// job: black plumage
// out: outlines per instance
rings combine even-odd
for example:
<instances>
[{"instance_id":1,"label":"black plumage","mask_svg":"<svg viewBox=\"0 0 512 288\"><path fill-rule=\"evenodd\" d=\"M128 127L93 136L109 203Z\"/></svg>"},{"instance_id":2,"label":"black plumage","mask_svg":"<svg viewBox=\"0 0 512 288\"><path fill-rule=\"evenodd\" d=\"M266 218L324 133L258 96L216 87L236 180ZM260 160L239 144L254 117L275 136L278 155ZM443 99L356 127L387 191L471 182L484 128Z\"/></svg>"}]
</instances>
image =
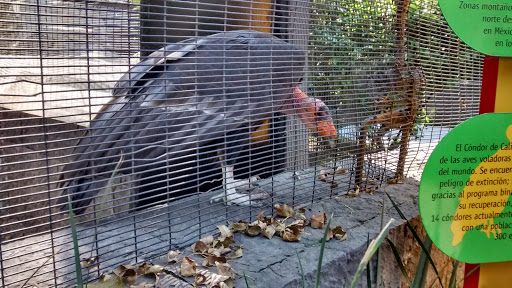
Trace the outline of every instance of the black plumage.
<instances>
[{"instance_id":1,"label":"black plumage","mask_svg":"<svg viewBox=\"0 0 512 288\"><path fill-rule=\"evenodd\" d=\"M105 185L115 169L116 165L120 163L119 173L134 174L146 186L151 185L150 179L164 169L169 177L186 163L212 163L224 167L224 179L231 193L226 194L229 201L239 204L250 202L245 198L237 203L232 182L235 160L242 150L249 145L250 133L266 119L271 118L277 112L292 114L301 109L302 102L323 113L302 118L303 122L317 134L325 127L314 130L312 122L328 124L326 137L335 138L335 132L331 131L332 121L322 102L304 95L298 90L303 74L305 53L297 47L265 33L244 30L216 34L201 38L187 40L164 47L130 69L119 81L113 89L113 97L99 112L91 122L90 128L74 149L71 162L63 168L59 183L64 195L71 195L72 207L76 213L82 213L90 202ZM65 204L68 197L61 197L58 203Z\"/></svg>"}]
</instances>

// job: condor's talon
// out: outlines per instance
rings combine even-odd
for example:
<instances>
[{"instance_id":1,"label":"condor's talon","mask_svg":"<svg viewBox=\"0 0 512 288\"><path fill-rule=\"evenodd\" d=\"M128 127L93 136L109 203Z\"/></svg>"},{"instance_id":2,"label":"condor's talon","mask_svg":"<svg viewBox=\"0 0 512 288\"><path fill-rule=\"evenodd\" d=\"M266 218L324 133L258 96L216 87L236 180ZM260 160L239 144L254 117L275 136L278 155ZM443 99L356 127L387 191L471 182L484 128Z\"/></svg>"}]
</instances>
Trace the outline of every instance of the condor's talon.
<instances>
[{"instance_id":1,"label":"condor's talon","mask_svg":"<svg viewBox=\"0 0 512 288\"><path fill-rule=\"evenodd\" d=\"M217 195L216 195L210 198L210 204L212 204L220 202L226 202L224 195L224 193L222 193Z\"/></svg>"},{"instance_id":2,"label":"condor's talon","mask_svg":"<svg viewBox=\"0 0 512 288\"><path fill-rule=\"evenodd\" d=\"M223 192L210 198L210 202L211 204L220 202L224 202L228 205L233 205L233 204L241 206L255 207L259 207L263 206L263 203L259 203L253 200L260 200L269 198L269 195L266 193L260 193L253 195L247 195L234 192L230 193Z\"/></svg>"}]
</instances>

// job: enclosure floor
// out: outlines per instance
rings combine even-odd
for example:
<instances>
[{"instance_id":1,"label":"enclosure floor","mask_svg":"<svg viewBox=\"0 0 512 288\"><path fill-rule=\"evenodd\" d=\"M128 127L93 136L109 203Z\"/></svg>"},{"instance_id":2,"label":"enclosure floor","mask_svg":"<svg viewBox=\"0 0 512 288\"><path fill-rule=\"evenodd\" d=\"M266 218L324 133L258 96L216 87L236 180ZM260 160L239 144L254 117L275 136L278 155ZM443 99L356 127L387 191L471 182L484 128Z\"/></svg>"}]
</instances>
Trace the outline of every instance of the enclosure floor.
<instances>
[{"instance_id":1,"label":"enclosure floor","mask_svg":"<svg viewBox=\"0 0 512 288\"><path fill-rule=\"evenodd\" d=\"M341 224L349 231L350 239L354 236L352 229L370 221L375 223L363 231L371 228L374 233L378 231L375 220L380 212L379 204L383 195L378 192L374 196L363 193L360 197L353 198L346 196L351 181L349 173L337 175L338 188L333 189L329 184L321 181L316 177L321 168L315 167L297 173L287 172L258 182L261 189L273 195L271 199L265 200L264 209L254 207L226 206L222 203L210 204L208 199L218 191L189 197L163 205L96 223L89 223L77 227L81 258L85 259L99 256L100 271L89 271L89 276L93 278L98 277L99 273L108 271L121 264L133 264L154 259L166 254L170 250L188 246L206 235L215 234L217 225L226 224L226 221L253 220L261 209L266 215L272 215L272 204L285 203L298 208L300 203L316 203L303 206L318 210L325 206L325 213L333 213L342 219ZM31 279L31 283L36 283L41 287L61 287L74 284L75 274L71 229L65 228L48 233L19 240L2 243L3 268L5 285L9 287L19 285L39 268L38 272ZM425 140L427 137L411 141L406 166L409 176L418 180L426 160L435 146L436 139ZM392 167L398 157L398 150L385 152L381 155L373 155L369 157L388 157L384 168ZM430 128L423 134L443 136L448 132L435 128ZM399 189L402 196L411 199L417 196L417 189L410 191ZM242 260L244 270L255 272L259 269L249 268L252 264L246 260ZM305 247L318 240L315 233L314 242L303 241L299 244L289 244ZM369 161L367 169L379 169L378 162ZM257 248L248 247L250 240L244 244L249 250ZM44 264L54 254L54 259ZM267 243L282 241L277 239ZM354 239L360 244L362 239Z\"/></svg>"}]
</instances>

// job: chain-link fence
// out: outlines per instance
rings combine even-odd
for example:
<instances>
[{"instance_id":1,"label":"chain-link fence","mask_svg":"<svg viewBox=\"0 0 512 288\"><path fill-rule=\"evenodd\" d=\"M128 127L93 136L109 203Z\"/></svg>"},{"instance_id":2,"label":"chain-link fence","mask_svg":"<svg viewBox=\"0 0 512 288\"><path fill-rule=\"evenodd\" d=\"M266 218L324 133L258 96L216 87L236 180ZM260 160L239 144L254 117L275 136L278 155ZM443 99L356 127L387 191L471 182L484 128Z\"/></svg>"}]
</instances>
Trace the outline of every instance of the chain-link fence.
<instances>
[{"instance_id":1,"label":"chain-link fence","mask_svg":"<svg viewBox=\"0 0 512 288\"><path fill-rule=\"evenodd\" d=\"M15 288L28 280L41 286L69 286L75 281L72 235L70 228L68 202L75 209L80 253L86 259L99 259L89 270L91 279L120 264L141 262L193 243L229 220L251 220L261 209L269 211L275 203L285 203L296 207L337 195L373 192L383 183L402 177L419 177L426 160L438 141L454 126L477 113L483 57L459 41L447 25L435 1L255 0L246 1L204 0L182 1L148 0L77 1L59 0L17 0L0 2L0 268L3 286ZM239 204L225 206L225 200Z\"/></svg>"}]
</instances>

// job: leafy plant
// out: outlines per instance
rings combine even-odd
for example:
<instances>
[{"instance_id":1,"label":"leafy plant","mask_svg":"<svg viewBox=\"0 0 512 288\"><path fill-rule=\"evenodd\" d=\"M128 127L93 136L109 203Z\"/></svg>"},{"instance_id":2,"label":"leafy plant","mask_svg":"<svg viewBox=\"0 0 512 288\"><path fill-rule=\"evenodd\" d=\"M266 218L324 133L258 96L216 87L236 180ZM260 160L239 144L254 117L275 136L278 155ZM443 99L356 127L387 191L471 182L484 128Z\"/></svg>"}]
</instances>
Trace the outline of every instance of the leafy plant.
<instances>
[{"instance_id":1,"label":"leafy plant","mask_svg":"<svg viewBox=\"0 0 512 288\"><path fill-rule=\"evenodd\" d=\"M368 264L371 258L377 251L380 246L388 233L391 226L390 226L395 220L391 218L384 227L376 238L376 239L372 240L365 253L359 265L352 282L350 287L353 288L357 283L361 275Z\"/></svg>"}]
</instances>

